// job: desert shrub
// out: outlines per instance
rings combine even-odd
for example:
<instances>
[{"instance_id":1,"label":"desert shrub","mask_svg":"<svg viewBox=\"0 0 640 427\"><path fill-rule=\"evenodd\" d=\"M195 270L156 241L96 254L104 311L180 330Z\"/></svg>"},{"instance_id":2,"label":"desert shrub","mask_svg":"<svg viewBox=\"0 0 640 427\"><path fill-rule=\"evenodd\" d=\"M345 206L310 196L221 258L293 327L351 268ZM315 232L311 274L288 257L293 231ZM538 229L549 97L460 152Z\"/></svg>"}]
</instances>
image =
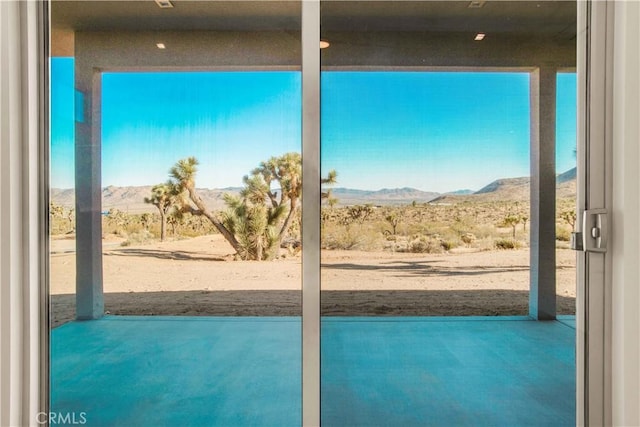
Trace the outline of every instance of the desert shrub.
<instances>
[{"instance_id":1,"label":"desert shrub","mask_svg":"<svg viewBox=\"0 0 640 427\"><path fill-rule=\"evenodd\" d=\"M571 231L564 227L557 226L556 229L556 240L564 242L566 242L570 241L571 233Z\"/></svg>"},{"instance_id":2,"label":"desert shrub","mask_svg":"<svg viewBox=\"0 0 640 427\"><path fill-rule=\"evenodd\" d=\"M324 233L322 240L322 245L324 249L353 250L362 249L363 243L363 239L361 235L346 227L342 232L339 231L331 233Z\"/></svg>"},{"instance_id":3,"label":"desert shrub","mask_svg":"<svg viewBox=\"0 0 640 427\"><path fill-rule=\"evenodd\" d=\"M449 251L454 248L459 246L458 242L453 240L442 240L440 241L440 245L445 251Z\"/></svg>"},{"instance_id":4,"label":"desert shrub","mask_svg":"<svg viewBox=\"0 0 640 427\"><path fill-rule=\"evenodd\" d=\"M408 251L412 253L443 253L443 248L439 239L431 237L423 236L419 236L408 243Z\"/></svg>"},{"instance_id":5,"label":"desert shrub","mask_svg":"<svg viewBox=\"0 0 640 427\"><path fill-rule=\"evenodd\" d=\"M473 246L481 251L490 251L495 249L495 247L494 238L490 237L484 237L486 238L478 239Z\"/></svg>"},{"instance_id":6,"label":"desert shrub","mask_svg":"<svg viewBox=\"0 0 640 427\"><path fill-rule=\"evenodd\" d=\"M494 242L496 249L501 249L505 250L510 249L516 249L520 247L520 243L513 239L499 239Z\"/></svg>"},{"instance_id":7,"label":"desert shrub","mask_svg":"<svg viewBox=\"0 0 640 427\"><path fill-rule=\"evenodd\" d=\"M469 232L462 234L460 238L464 244L468 246L474 243L477 239L477 237L472 233L467 233Z\"/></svg>"},{"instance_id":8,"label":"desert shrub","mask_svg":"<svg viewBox=\"0 0 640 427\"><path fill-rule=\"evenodd\" d=\"M121 246L129 246L135 244L147 244L154 240L155 240L153 234L146 230L141 231L130 234L126 240L121 243Z\"/></svg>"},{"instance_id":9,"label":"desert shrub","mask_svg":"<svg viewBox=\"0 0 640 427\"><path fill-rule=\"evenodd\" d=\"M483 239L489 237L494 237L498 235L498 231L496 229L493 225L479 225L474 229L473 233L477 238L478 239Z\"/></svg>"}]
</instances>

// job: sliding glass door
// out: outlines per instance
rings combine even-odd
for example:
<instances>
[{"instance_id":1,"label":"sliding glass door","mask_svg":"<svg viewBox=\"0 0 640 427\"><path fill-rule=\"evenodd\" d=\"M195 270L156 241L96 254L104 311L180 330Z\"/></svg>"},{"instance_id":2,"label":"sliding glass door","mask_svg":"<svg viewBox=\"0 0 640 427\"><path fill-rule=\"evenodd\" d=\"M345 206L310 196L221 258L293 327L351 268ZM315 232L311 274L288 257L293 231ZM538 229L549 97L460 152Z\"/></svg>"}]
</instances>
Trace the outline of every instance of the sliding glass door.
<instances>
[{"instance_id":1,"label":"sliding glass door","mask_svg":"<svg viewBox=\"0 0 640 427\"><path fill-rule=\"evenodd\" d=\"M94 425L437 425L575 425L575 356L576 262L568 240L577 228L576 192L580 149L576 149L576 2L415 1L281 2L59 2L52 3L51 270L51 410L59 418Z\"/></svg>"},{"instance_id":2,"label":"sliding glass door","mask_svg":"<svg viewBox=\"0 0 640 427\"><path fill-rule=\"evenodd\" d=\"M51 248L51 410L62 419L94 425L297 425L301 423L301 72L300 3L288 2L79 2L52 3L52 33Z\"/></svg>"},{"instance_id":3,"label":"sliding glass door","mask_svg":"<svg viewBox=\"0 0 640 427\"><path fill-rule=\"evenodd\" d=\"M575 256L566 243L575 209L575 76L557 72L575 69L575 3L567 2L321 2L322 41L321 109L321 172L336 179L325 182L321 212L321 357L321 404L323 425L486 425L575 424ZM556 320L559 313L571 315L554 322L540 323L531 319Z\"/></svg>"}]
</instances>

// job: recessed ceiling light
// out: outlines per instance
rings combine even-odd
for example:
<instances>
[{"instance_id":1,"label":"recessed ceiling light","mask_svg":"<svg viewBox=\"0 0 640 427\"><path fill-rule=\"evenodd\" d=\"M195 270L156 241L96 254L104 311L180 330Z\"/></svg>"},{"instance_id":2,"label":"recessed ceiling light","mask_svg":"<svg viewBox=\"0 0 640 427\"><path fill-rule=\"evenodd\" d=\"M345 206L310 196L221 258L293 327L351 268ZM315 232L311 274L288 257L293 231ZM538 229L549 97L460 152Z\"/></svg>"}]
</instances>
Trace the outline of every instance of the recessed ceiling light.
<instances>
[{"instance_id":1,"label":"recessed ceiling light","mask_svg":"<svg viewBox=\"0 0 640 427\"><path fill-rule=\"evenodd\" d=\"M173 5L170 0L155 0L156 4L161 8L173 8Z\"/></svg>"},{"instance_id":2,"label":"recessed ceiling light","mask_svg":"<svg viewBox=\"0 0 640 427\"><path fill-rule=\"evenodd\" d=\"M330 46L330 42L327 40L321 39L320 42L320 49L324 49L329 47Z\"/></svg>"},{"instance_id":3,"label":"recessed ceiling light","mask_svg":"<svg viewBox=\"0 0 640 427\"><path fill-rule=\"evenodd\" d=\"M157 43L156 45L158 49L165 49L166 47L164 43Z\"/></svg>"},{"instance_id":4,"label":"recessed ceiling light","mask_svg":"<svg viewBox=\"0 0 640 427\"><path fill-rule=\"evenodd\" d=\"M487 0L472 0L468 5L467 7L470 8L481 8L485 5L486 1Z\"/></svg>"},{"instance_id":5,"label":"recessed ceiling light","mask_svg":"<svg viewBox=\"0 0 640 427\"><path fill-rule=\"evenodd\" d=\"M475 37L474 38L475 41L481 41L485 38L486 34L484 33L477 33Z\"/></svg>"}]
</instances>

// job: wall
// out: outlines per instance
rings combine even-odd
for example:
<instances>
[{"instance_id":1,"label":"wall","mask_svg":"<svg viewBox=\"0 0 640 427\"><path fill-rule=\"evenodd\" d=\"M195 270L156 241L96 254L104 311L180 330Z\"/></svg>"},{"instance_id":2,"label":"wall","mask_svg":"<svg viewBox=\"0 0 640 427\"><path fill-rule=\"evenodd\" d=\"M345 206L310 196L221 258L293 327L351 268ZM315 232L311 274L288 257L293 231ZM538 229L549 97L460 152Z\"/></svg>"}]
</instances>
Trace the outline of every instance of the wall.
<instances>
[{"instance_id":1,"label":"wall","mask_svg":"<svg viewBox=\"0 0 640 427\"><path fill-rule=\"evenodd\" d=\"M640 426L640 214L640 85L638 81L640 74L640 2L616 2L615 15L614 55L613 154L613 205L612 214L613 224L612 247L613 268L612 311L612 401L613 424L619 426Z\"/></svg>"}]
</instances>

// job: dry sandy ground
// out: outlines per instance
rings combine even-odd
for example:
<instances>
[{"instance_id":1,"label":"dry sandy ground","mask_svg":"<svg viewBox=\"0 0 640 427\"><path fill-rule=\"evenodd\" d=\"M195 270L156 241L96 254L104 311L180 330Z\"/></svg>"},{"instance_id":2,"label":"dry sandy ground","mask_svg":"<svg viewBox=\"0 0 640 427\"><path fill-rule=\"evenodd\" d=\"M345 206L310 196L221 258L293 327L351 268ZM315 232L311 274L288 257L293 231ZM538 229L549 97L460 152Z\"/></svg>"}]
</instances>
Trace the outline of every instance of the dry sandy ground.
<instances>
[{"instance_id":1,"label":"dry sandy ground","mask_svg":"<svg viewBox=\"0 0 640 427\"><path fill-rule=\"evenodd\" d=\"M233 261L232 250L219 234L190 239L136 246L122 247L117 239L105 240L103 260L105 307L110 314L160 315L263 316L301 315L301 259L299 255L268 262ZM347 251L322 251L322 311L324 315L423 315L523 315L528 313L529 250L475 252L469 249L460 248L447 254L419 254ZM52 327L73 319L75 310L75 257L73 240L54 239L52 243L51 268ZM558 308L561 314L573 314L575 309L575 252L559 249L557 253Z\"/></svg>"}]
</instances>

